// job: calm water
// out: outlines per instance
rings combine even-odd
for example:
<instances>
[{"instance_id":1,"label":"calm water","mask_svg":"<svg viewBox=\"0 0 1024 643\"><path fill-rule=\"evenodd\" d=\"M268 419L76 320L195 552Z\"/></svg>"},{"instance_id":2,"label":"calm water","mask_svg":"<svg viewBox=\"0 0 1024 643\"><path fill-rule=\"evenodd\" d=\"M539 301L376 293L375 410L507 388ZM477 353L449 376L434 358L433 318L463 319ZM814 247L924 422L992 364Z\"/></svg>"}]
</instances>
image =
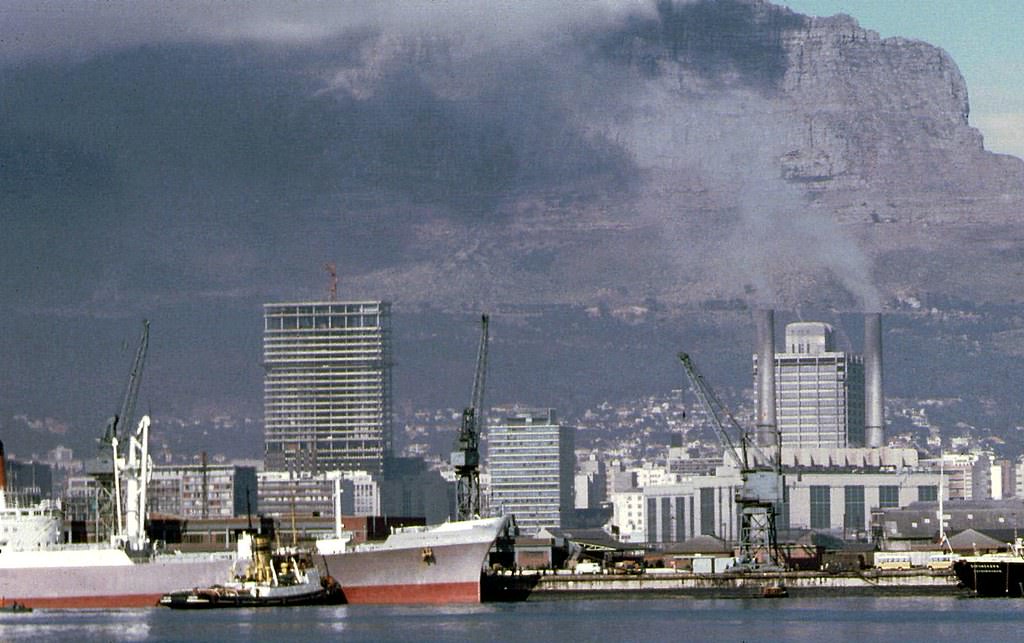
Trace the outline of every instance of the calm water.
<instances>
[{"instance_id":1,"label":"calm water","mask_svg":"<svg viewBox=\"0 0 1024 643\"><path fill-rule=\"evenodd\" d=\"M664 599L553 601L442 607L393 607L359 606L182 612L160 608L133 610L38 611L24 615L0 614L0 640L97 641L317 641L321 640L372 641L702 641L954 641L969 643L1024 640L1024 599L909 598L850 598L830 599L724 600Z\"/></svg>"}]
</instances>

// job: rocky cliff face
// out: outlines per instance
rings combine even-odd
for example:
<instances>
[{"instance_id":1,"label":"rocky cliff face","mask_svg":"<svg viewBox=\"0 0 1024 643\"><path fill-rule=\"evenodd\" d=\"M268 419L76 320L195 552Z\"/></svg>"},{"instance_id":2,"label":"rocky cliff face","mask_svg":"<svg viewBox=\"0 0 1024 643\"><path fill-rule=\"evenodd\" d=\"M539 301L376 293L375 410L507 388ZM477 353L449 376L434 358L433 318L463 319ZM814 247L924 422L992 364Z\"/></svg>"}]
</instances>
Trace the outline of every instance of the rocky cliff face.
<instances>
[{"instance_id":1,"label":"rocky cliff face","mask_svg":"<svg viewBox=\"0 0 1024 643\"><path fill-rule=\"evenodd\" d=\"M454 300L630 304L652 298L669 304L733 298L790 307L812 302L851 308L881 306L903 291L944 291L986 297L1024 297L1021 287L998 278L1008 270L1024 270L1020 260L1005 253L993 256L990 242L1024 222L1024 161L984 151L981 134L969 125L968 89L952 58L928 43L897 38L882 39L847 16L813 19L761 0L702 1L681 3L659 2L652 11L575 32L523 56L551 81L543 90L559 107L560 128L590 142L593 164L552 183L508 186L493 206L500 224L431 219L417 229L418 247L443 260L395 267L366 276L366 287L386 281L402 299L429 291ZM408 54L424 46L392 42L391 57L409 60L420 78L448 97L468 88L438 71L437 59ZM607 150L621 154L626 164L607 164Z\"/></svg>"}]
</instances>

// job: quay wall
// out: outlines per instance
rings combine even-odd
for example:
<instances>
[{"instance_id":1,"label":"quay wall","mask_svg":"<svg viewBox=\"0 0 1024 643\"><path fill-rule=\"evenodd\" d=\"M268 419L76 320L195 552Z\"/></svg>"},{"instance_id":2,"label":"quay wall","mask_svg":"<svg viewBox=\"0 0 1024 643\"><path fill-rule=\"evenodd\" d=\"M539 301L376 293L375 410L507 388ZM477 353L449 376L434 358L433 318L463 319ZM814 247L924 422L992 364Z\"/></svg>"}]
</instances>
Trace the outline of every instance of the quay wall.
<instances>
[{"instance_id":1,"label":"quay wall","mask_svg":"<svg viewBox=\"0 0 1024 643\"><path fill-rule=\"evenodd\" d=\"M954 595L960 592L956 579L950 572L921 570L899 571L868 570L861 572L846 572L833 574L813 572L695 574L691 573L647 573L623 575L599 574L538 574L496 575L485 578L485 595L492 600L527 600L612 597L623 595L686 596L697 598L741 598L762 596L766 588L782 584L789 596L872 595Z\"/></svg>"}]
</instances>

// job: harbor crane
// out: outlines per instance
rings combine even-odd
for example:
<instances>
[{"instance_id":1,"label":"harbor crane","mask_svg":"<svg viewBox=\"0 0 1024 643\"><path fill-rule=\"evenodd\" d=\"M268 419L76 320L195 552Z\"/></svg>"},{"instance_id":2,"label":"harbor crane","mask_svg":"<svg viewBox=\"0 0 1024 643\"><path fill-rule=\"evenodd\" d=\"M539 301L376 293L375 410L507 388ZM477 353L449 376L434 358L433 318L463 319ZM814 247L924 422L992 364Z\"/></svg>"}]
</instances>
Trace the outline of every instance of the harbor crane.
<instances>
[{"instance_id":1,"label":"harbor crane","mask_svg":"<svg viewBox=\"0 0 1024 643\"><path fill-rule=\"evenodd\" d=\"M743 570L774 570L784 568L784 561L777 543L776 521L777 507L783 500L784 480L781 469L781 449L779 440L775 440L776 452L770 455L760 448L751 434L742 428L707 383L688 354L679 352L678 357L690 382L691 387L705 411L728 459L732 460L740 473L742 484L735 492L734 499L740 522L737 568ZM730 431L736 435L735 441L730 435Z\"/></svg>"},{"instance_id":2,"label":"harbor crane","mask_svg":"<svg viewBox=\"0 0 1024 643\"><path fill-rule=\"evenodd\" d=\"M463 410L461 425L454 449L451 454L451 463L454 467L457 479L456 498L456 520L468 520L479 516L481 512L479 476L479 440L483 422L483 398L485 385L489 336L489 315L483 314L481 318L481 335L471 396L470 405Z\"/></svg>"},{"instance_id":3,"label":"harbor crane","mask_svg":"<svg viewBox=\"0 0 1024 643\"><path fill-rule=\"evenodd\" d=\"M109 419L103 435L99 440L100 456L86 463L86 472L96 479L98 487L96 512L97 522L102 519L106 533L111 536L122 531L123 521L120 482L119 476L116 470L118 466L117 444L130 442L137 400L149 343L149 320L143 320L143 329L120 408L119 413Z\"/></svg>"}]
</instances>

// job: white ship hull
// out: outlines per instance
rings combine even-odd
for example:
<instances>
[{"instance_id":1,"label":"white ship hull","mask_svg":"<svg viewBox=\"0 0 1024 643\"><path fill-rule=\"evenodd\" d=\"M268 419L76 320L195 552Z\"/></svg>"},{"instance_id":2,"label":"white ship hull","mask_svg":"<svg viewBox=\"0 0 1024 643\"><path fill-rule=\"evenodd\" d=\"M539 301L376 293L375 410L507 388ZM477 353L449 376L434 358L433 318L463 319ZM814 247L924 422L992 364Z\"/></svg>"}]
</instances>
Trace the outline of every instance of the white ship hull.
<instances>
[{"instance_id":1,"label":"white ship hull","mask_svg":"<svg viewBox=\"0 0 1024 643\"><path fill-rule=\"evenodd\" d=\"M383 543L358 547L353 550L321 556L325 571L339 581L347 603L365 603L477 603L481 601L481 575L489 550L509 523L506 517L449 523L421 530L393 534Z\"/></svg>"},{"instance_id":2,"label":"white ship hull","mask_svg":"<svg viewBox=\"0 0 1024 643\"><path fill-rule=\"evenodd\" d=\"M120 549L62 549L0 553L0 595L8 601L14 600L34 608L107 608L155 606L163 594L179 588L209 585L229 578L235 558L235 553L160 555L143 562L133 562Z\"/></svg>"}]
</instances>

